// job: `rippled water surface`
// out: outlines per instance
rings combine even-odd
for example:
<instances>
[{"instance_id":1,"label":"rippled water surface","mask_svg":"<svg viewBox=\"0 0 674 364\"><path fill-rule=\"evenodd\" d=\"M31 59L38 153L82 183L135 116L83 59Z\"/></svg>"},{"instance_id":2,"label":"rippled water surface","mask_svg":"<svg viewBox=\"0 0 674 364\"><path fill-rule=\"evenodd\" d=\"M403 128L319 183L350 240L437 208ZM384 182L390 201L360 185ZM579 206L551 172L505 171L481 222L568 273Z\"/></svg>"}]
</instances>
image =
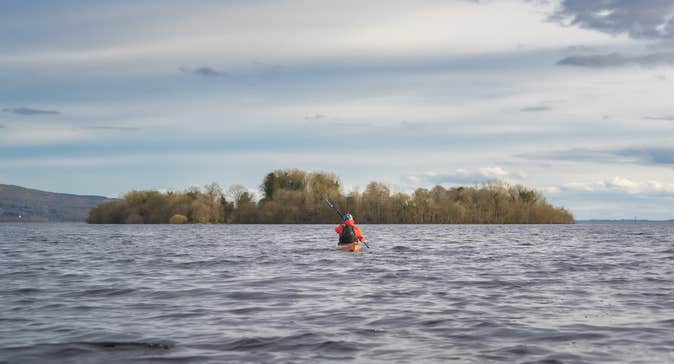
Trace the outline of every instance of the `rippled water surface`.
<instances>
[{"instance_id":1,"label":"rippled water surface","mask_svg":"<svg viewBox=\"0 0 674 364\"><path fill-rule=\"evenodd\" d=\"M361 225L371 248L355 254L336 250L332 225L201 226L96 226L81 224L0 224L0 362L18 363L40 361L97 363L120 362L410 362L423 362L670 363L674 362L674 224L582 224L570 226L411 226Z\"/></svg>"}]
</instances>

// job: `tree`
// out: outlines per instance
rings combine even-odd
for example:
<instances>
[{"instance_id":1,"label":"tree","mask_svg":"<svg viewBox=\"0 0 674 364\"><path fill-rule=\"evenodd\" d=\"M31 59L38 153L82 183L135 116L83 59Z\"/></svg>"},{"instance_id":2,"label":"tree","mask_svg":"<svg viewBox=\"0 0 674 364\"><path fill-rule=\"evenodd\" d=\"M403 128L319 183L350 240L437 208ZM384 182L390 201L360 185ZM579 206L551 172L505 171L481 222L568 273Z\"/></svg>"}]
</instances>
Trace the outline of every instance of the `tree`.
<instances>
[{"instance_id":1,"label":"tree","mask_svg":"<svg viewBox=\"0 0 674 364\"><path fill-rule=\"evenodd\" d=\"M254 197L244 186L237 185L231 186L228 193L232 197L234 204L234 209L232 213L232 222L246 224L257 222L257 206L255 202Z\"/></svg>"}]
</instances>

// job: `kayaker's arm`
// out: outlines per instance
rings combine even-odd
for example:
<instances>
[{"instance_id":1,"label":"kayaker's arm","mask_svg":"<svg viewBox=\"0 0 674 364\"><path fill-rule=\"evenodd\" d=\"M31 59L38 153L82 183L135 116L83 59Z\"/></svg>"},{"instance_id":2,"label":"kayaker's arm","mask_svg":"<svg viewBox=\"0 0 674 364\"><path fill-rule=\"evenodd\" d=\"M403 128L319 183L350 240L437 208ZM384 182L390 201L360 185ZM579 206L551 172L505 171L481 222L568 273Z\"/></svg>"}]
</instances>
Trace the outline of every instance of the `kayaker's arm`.
<instances>
[{"instance_id":1,"label":"kayaker's arm","mask_svg":"<svg viewBox=\"0 0 674 364\"><path fill-rule=\"evenodd\" d=\"M362 233L362 231L356 226L354 226L354 231L356 235L356 236L360 242L365 242L366 240Z\"/></svg>"}]
</instances>

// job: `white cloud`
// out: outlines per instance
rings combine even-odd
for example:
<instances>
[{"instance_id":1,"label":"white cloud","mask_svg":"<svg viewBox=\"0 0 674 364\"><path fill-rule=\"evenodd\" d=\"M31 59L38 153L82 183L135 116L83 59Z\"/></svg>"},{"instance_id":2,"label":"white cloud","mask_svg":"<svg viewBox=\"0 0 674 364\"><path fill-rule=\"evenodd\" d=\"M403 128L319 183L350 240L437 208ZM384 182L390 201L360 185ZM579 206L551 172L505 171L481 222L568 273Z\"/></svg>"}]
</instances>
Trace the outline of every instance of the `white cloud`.
<instances>
[{"instance_id":1,"label":"white cloud","mask_svg":"<svg viewBox=\"0 0 674 364\"><path fill-rule=\"evenodd\" d=\"M344 0L338 4L322 1L303 2L293 1L261 2L210 6L188 9L181 3L166 6L175 10L170 29L152 21L140 22L135 15L123 14L104 19L108 27L120 29L115 35L102 32L89 35L97 40L73 44L79 35L73 33L69 41L32 51L4 52L2 63L45 63L136 62L140 60L173 61L207 60L224 65L247 63L256 59L274 62L287 62L334 59L357 61L364 58L415 57L452 56L516 51L522 49L563 47L582 43L587 45L625 42L627 36L617 37L576 28L564 28L545 20L545 14L553 11L549 5L536 5L519 1L503 1L482 3L429 1L415 2L374 0L366 4L355 0Z\"/></svg>"},{"instance_id":2,"label":"white cloud","mask_svg":"<svg viewBox=\"0 0 674 364\"><path fill-rule=\"evenodd\" d=\"M489 167L483 167L475 169L457 169L448 173L428 172L420 174L409 175L402 178L402 183L406 188L426 187L439 184L444 185L467 185L479 183L491 180L502 180L508 182L518 182L527 176L521 171L510 171L498 166L491 166Z\"/></svg>"},{"instance_id":3,"label":"white cloud","mask_svg":"<svg viewBox=\"0 0 674 364\"><path fill-rule=\"evenodd\" d=\"M29 125L27 126L18 126L3 128L0 134L0 144L7 146L28 145L43 145L74 142L87 139L92 133L80 128L66 125L47 125L33 126Z\"/></svg>"},{"instance_id":4,"label":"white cloud","mask_svg":"<svg viewBox=\"0 0 674 364\"><path fill-rule=\"evenodd\" d=\"M576 182L565 184L561 189L588 192L621 192L634 195L642 194L647 195L667 195L674 194L674 183L670 183L653 180L641 181L637 181L622 177L616 177L600 181L588 182Z\"/></svg>"},{"instance_id":5,"label":"white cloud","mask_svg":"<svg viewBox=\"0 0 674 364\"><path fill-rule=\"evenodd\" d=\"M559 194L561 191L561 189L557 186L547 186L542 189L545 193L555 195Z\"/></svg>"}]
</instances>

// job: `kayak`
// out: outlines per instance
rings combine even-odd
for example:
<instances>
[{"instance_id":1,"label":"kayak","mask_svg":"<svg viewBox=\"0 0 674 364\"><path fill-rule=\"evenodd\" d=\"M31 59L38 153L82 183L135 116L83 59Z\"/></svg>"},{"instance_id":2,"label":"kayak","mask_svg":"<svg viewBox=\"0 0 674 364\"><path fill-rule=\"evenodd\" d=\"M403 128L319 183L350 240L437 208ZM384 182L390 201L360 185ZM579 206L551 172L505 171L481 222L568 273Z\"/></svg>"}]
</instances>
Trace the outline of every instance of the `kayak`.
<instances>
[{"instance_id":1,"label":"kayak","mask_svg":"<svg viewBox=\"0 0 674 364\"><path fill-rule=\"evenodd\" d=\"M347 244L338 244L337 247L338 250L341 250L353 252L358 252L362 250L364 245L358 242L353 242L355 243Z\"/></svg>"}]
</instances>

